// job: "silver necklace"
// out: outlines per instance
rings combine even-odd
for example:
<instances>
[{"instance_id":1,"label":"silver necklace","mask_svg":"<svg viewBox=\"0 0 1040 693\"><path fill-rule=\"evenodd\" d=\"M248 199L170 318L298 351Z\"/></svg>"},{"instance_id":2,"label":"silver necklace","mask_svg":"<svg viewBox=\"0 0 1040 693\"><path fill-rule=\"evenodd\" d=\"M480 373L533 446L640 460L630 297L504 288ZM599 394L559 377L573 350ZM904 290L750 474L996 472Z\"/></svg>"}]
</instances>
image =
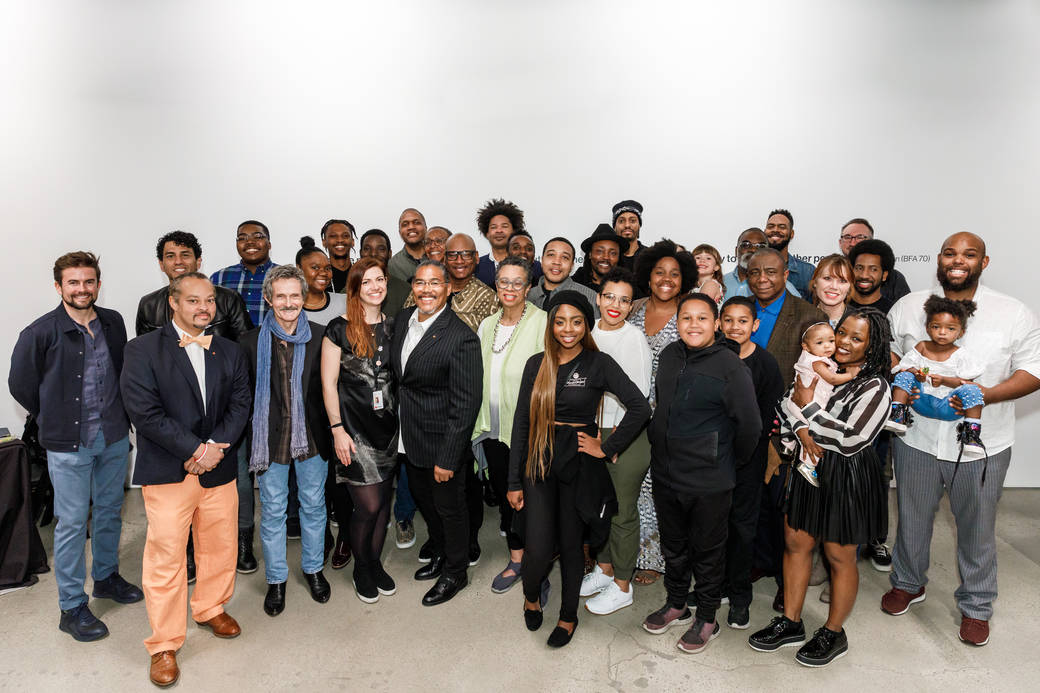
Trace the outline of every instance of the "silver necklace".
<instances>
[{"instance_id":1,"label":"silver necklace","mask_svg":"<svg viewBox=\"0 0 1040 693\"><path fill-rule=\"evenodd\" d=\"M502 317L504 317L504 309L503 312L503 316L497 320L493 336L492 347L493 353L500 354L507 348L517 331L516 327L521 323L526 312L526 307L527 303L526 300L520 317L515 326L513 331L509 336L504 344L499 348L495 349L495 344L497 343L498 331L502 323Z\"/></svg>"}]
</instances>

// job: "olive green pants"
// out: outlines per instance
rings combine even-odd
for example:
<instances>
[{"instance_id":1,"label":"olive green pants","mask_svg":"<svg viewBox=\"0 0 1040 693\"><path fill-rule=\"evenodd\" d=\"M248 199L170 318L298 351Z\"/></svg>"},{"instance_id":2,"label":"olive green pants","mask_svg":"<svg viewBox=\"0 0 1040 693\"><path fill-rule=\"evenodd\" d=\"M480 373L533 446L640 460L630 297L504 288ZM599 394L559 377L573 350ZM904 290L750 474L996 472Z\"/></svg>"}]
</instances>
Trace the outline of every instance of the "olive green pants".
<instances>
[{"instance_id":1,"label":"olive green pants","mask_svg":"<svg viewBox=\"0 0 1040 693\"><path fill-rule=\"evenodd\" d=\"M606 463L616 493L619 510L612 520L609 540L596 557L599 562L612 564L617 579L630 580L634 573L640 547L640 530L637 506L641 486L650 465L650 446L645 429L618 458L616 463ZM601 438L604 442L611 435L611 429L601 429Z\"/></svg>"}]
</instances>

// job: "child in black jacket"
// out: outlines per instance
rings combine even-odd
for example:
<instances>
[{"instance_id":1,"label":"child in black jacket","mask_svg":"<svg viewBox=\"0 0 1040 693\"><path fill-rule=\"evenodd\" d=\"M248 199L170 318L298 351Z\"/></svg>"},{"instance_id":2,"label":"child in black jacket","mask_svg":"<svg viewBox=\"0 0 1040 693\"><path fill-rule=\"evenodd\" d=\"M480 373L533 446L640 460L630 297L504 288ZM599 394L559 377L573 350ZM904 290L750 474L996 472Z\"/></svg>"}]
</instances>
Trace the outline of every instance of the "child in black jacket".
<instances>
[{"instance_id":1,"label":"child in black jacket","mask_svg":"<svg viewBox=\"0 0 1040 693\"><path fill-rule=\"evenodd\" d=\"M720 631L715 617L721 598L730 507L737 469L749 459L758 443L762 425L751 374L738 355L736 346L718 334L718 308L712 298L695 292L680 300L677 317L680 340L666 347L659 358L656 407L648 432L651 445L651 472L663 554L666 565L664 582L669 597L665 606L646 617L643 626L649 633L662 633L674 625L693 623L677 644L680 650L690 653L700 652ZM695 578L697 608L695 620L686 606L691 577Z\"/></svg>"}]
</instances>

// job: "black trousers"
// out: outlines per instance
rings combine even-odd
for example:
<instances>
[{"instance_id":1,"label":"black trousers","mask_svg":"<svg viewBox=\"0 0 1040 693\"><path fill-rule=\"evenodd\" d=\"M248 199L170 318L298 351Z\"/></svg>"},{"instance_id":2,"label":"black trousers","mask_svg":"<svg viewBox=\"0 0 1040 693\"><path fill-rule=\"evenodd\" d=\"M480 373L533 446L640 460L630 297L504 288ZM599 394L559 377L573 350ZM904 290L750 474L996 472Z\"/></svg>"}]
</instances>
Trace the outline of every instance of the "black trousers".
<instances>
[{"instance_id":1,"label":"black trousers","mask_svg":"<svg viewBox=\"0 0 1040 693\"><path fill-rule=\"evenodd\" d=\"M782 561L785 543L784 534L784 514L782 509L786 487L787 476L792 470L792 464L781 464L777 472L764 487L761 497L760 510L754 550L754 564L765 575L774 577L779 588L783 586Z\"/></svg>"},{"instance_id":2,"label":"black trousers","mask_svg":"<svg viewBox=\"0 0 1040 693\"><path fill-rule=\"evenodd\" d=\"M755 541L764 486L763 479L767 461L768 439L758 445L747 463L737 469L729 518L726 552L726 573L723 593L729 597L733 606L750 607L753 594L751 578Z\"/></svg>"},{"instance_id":3,"label":"black trousers","mask_svg":"<svg viewBox=\"0 0 1040 693\"><path fill-rule=\"evenodd\" d=\"M478 539L479 531L483 524L484 513L483 492L482 484L475 471L476 463L471 454L467 451L466 458L461 464L458 471L465 474L465 498L467 507L469 527L469 544L474 546L479 545Z\"/></svg>"},{"instance_id":4,"label":"black trousers","mask_svg":"<svg viewBox=\"0 0 1040 693\"><path fill-rule=\"evenodd\" d=\"M732 491L727 491L699 496L679 494L661 484L653 484L653 495L661 541L661 549L665 564L664 581L670 607L685 609L692 576L697 600L697 618L712 623L721 601L722 584L725 576L725 556Z\"/></svg>"},{"instance_id":5,"label":"black trousers","mask_svg":"<svg viewBox=\"0 0 1040 693\"><path fill-rule=\"evenodd\" d=\"M468 565L469 525L465 494L466 474L462 464L450 480L438 483L434 480L434 467L418 467L405 455L409 486L417 506L427 523L431 547L435 556L443 556L445 560L444 573L454 577L465 576Z\"/></svg>"},{"instance_id":6,"label":"black trousers","mask_svg":"<svg viewBox=\"0 0 1040 693\"><path fill-rule=\"evenodd\" d=\"M514 512L506 499L508 483L509 449L505 444L498 440L487 439L482 442L484 452L488 465L489 478L495 495L498 500L498 506L500 517L499 528L506 533L507 542L509 550L522 550L524 546L523 539L513 531L513 520Z\"/></svg>"},{"instance_id":7,"label":"black trousers","mask_svg":"<svg viewBox=\"0 0 1040 693\"><path fill-rule=\"evenodd\" d=\"M542 482L523 481L525 550L521 570L525 600L532 602L538 602L542 582L550 570L554 553L558 545L561 574L561 603L559 620L576 623L580 588L584 570L583 537L585 526L578 513L576 505L576 483L562 482L550 469L549 475Z\"/></svg>"}]
</instances>

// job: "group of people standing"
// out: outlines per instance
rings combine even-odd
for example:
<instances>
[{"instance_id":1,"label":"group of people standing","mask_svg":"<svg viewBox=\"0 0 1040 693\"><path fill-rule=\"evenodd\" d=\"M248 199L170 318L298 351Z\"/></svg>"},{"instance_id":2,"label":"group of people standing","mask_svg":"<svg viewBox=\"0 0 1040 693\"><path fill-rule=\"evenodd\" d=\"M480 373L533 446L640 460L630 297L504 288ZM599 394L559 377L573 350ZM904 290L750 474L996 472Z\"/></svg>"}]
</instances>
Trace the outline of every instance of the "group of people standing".
<instances>
[{"instance_id":1,"label":"group of people standing","mask_svg":"<svg viewBox=\"0 0 1040 693\"><path fill-rule=\"evenodd\" d=\"M468 567L479 561L484 504L495 506L509 558L490 586L496 594L522 584L524 622L531 631L541 628L553 561L559 557L561 607L547 645L562 648L575 634L581 597L589 614L605 615L634 604L634 586L664 578L667 601L644 618L643 629L656 635L684 625L678 649L700 653L721 631L716 613L728 598L727 625L749 629L753 580L775 577L777 617L747 640L755 651L798 645L797 661L823 667L849 649L843 627L857 596L859 550L893 578L881 608L896 616L924 598L932 520L945 488L958 525L960 638L985 645L996 591L995 514L1013 443L1014 400L1040 388L1040 323L1027 307L978 283L989 260L981 238L962 232L945 240L937 260L937 287L912 294L894 267L894 254L863 218L842 227L838 252L813 265L792 254L793 216L778 209L736 239L736 268L723 275L719 250L705 244L688 251L670 240L641 244L643 206L627 199L580 244L584 263L567 237L545 241L540 257L517 204L494 198L477 211L477 228L492 250L479 257L472 236L428 225L419 210L405 209L397 225L404 247L392 255L389 235L375 228L359 236L347 220L327 221L317 242L304 236L292 265L273 264L269 229L252 219L236 229L239 263L206 277L198 239L180 230L159 238L155 255L170 284L140 299L136 338L128 342L120 314L96 305L102 272L89 252L63 254L53 268L61 305L22 331L12 357L10 392L38 421L56 493L55 562L62 630L85 642L106 636L84 593L87 514L93 500L93 596L148 606L150 681L162 687L177 681L189 583L193 619L221 638L235 637L241 628L224 610L239 573L255 572L253 478L260 489L260 539L267 589L262 609L276 617L286 605L286 538L301 538L301 568L313 600L327 603L333 590L322 568L342 569L353 559L352 589L367 604L397 591L382 559L389 526L400 549L415 544L414 512L421 512L428 532L414 579L432 581L421 603L442 605L468 586ZM131 424L137 435L133 482L142 486L148 525L140 590L118 575L120 516ZM827 621L809 638L800 618L808 584L820 570L829 581ZM887 549L886 461L890 447L898 485L899 525L893 556ZM957 339L986 366L976 373L939 373ZM913 374L893 406L892 369ZM896 365L915 348L935 370ZM973 303L972 312L926 302L934 296Z\"/></svg>"}]
</instances>

